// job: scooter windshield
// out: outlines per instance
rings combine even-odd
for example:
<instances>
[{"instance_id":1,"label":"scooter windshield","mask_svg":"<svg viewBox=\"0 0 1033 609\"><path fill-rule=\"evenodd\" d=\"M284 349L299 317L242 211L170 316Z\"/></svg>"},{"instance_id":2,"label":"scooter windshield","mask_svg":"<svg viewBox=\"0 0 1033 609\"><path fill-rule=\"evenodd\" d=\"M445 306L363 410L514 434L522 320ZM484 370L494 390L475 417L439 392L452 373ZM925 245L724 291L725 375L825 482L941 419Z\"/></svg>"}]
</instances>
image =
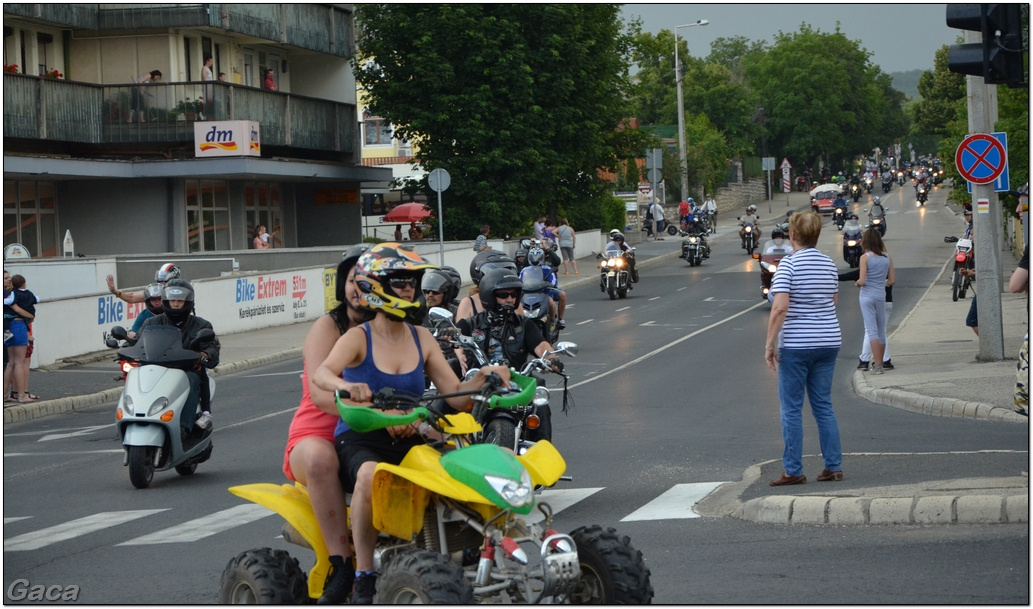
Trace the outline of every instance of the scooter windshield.
<instances>
[{"instance_id":1,"label":"scooter windshield","mask_svg":"<svg viewBox=\"0 0 1033 609\"><path fill-rule=\"evenodd\" d=\"M193 351L183 348L181 333L175 326L151 325L144 327L135 345L124 347L118 350L119 359L135 361L142 365L154 364L172 368L184 368L193 365L199 358L199 352Z\"/></svg>"}]
</instances>

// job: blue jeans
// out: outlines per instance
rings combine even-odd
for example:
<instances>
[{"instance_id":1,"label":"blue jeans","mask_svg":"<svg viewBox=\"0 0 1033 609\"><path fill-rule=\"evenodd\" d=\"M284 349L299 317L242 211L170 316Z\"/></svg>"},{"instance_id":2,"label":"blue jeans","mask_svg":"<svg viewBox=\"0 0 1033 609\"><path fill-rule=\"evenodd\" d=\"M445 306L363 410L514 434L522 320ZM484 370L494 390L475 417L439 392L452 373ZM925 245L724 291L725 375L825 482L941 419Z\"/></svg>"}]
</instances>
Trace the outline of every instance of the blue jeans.
<instances>
[{"instance_id":1,"label":"blue jeans","mask_svg":"<svg viewBox=\"0 0 1033 609\"><path fill-rule=\"evenodd\" d=\"M785 446L783 457L784 472L790 476L803 475L802 461L803 437L802 410L805 390L818 428L820 445L826 469L832 471L841 471L842 453L837 420L831 404L831 389L835 364L839 348L779 349L778 377L779 395L781 406L781 421Z\"/></svg>"}]
</instances>

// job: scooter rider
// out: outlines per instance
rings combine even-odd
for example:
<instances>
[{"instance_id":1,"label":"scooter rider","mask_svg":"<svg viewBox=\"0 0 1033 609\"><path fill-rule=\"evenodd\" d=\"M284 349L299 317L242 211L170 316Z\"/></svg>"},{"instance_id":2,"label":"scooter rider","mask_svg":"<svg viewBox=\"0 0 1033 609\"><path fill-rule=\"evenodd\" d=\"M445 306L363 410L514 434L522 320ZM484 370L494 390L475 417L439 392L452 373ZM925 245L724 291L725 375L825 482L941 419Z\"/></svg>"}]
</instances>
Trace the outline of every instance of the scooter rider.
<instances>
[{"instance_id":1,"label":"scooter rider","mask_svg":"<svg viewBox=\"0 0 1033 609\"><path fill-rule=\"evenodd\" d=\"M567 301L565 291L559 289L556 275L548 265L544 264L545 252L539 247L532 247L527 254L528 268L533 267L537 267L541 269L542 276L544 280L554 286L547 291L550 298L555 305L555 312L558 329L565 329L564 315ZM520 272L521 281L524 277L525 269Z\"/></svg>"},{"instance_id":2,"label":"scooter rider","mask_svg":"<svg viewBox=\"0 0 1033 609\"><path fill-rule=\"evenodd\" d=\"M106 282L110 293L125 302L130 303L137 303L146 301L145 292L124 292L115 288L114 279L109 273L106 277ZM169 280L181 278L181 272L178 266L173 263L166 263L159 268L155 275L155 282L164 286Z\"/></svg>"},{"instance_id":3,"label":"scooter rider","mask_svg":"<svg viewBox=\"0 0 1033 609\"><path fill-rule=\"evenodd\" d=\"M873 203L868 215L872 217L880 217L886 215L880 199L877 195L873 199Z\"/></svg>"},{"instance_id":4,"label":"scooter rider","mask_svg":"<svg viewBox=\"0 0 1033 609\"><path fill-rule=\"evenodd\" d=\"M752 223L756 231L759 227L759 218L756 214L757 210L757 205L750 204L746 209L746 214L738 220L740 227L739 234L741 241L741 246L744 250L746 248L745 237L745 230L744 228L746 223Z\"/></svg>"},{"instance_id":5,"label":"scooter rider","mask_svg":"<svg viewBox=\"0 0 1033 609\"><path fill-rule=\"evenodd\" d=\"M457 325L461 333L474 339L491 364L502 362L518 370L525 364L530 353L539 358L552 347L543 337L537 325L525 316L516 314L516 305L521 301L522 283L519 277L509 269L497 268L486 273L480 283L479 296L485 310L467 319L460 320ZM539 428L547 440L551 440L551 412L548 404L537 411L543 423ZM563 371L563 362L553 355L549 360L554 370Z\"/></svg>"},{"instance_id":6,"label":"scooter rider","mask_svg":"<svg viewBox=\"0 0 1033 609\"><path fill-rule=\"evenodd\" d=\"M145 299L145 310L139 313L128 335L131 340L136 338L144 323L149 319L163 313L162 304L162 291L164 286L159 283L152 283L145 287L143 292Z\"/></svg>"},{"instance_id":7,"label":"scooter rider","mask_svg":"<svg viewBox=\"0 0 1033 609\"><path fill-rule=\"evenodd\" d=\"M626 243L625 237L621 232L616 229L612 229L609 234L611 241L606 244L606 250L613 249L623 252L629 266L629 273L632 282L636 283L640 280L636 265L634 253Z\"/></svg>"},{"instance_id":8,"label":"scooter rider","mask_svg":"<svg viewBox=\"0 0 1033 609\"><path fill-rule=\"evenodd\" d=\"M160 325L173 326L180 330L183 346L188 347L200 331L206 329L214 331L211 323L195 314L194 305L195 293L192 284L182 278L168 281L162 292L162 313L146 321L141 329L141 333L150 325ZM198 346L200 357L192 369L186 371L190 384L190 392L184 409L186 413L194 412L200 402L202 412L196 421L196 426L205 431L211 426L210 386L208 376L204 369L212 369L219 363L220 345L218 338L213 335L210 339L202 341ZM184 426L184 437L195 423L191 416L185 416L180 419Z\"/></svg>"}]
</instances>

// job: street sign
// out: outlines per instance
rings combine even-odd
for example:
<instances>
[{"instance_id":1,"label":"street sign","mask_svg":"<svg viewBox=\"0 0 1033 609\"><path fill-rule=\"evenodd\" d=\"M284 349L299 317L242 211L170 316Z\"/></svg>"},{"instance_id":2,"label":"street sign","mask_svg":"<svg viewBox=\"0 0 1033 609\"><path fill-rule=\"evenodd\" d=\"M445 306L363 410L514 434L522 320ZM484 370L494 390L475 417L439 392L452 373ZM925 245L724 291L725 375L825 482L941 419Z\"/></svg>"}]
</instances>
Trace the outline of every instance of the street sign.
<instances>
[{"instance_id":1,"label":"street sign","mask_svg":"<svg viewBox=\"0 0 1033 609\"><path fill-rule=\"evenodd\" d=\"M653 168L647 170L648 178L652 183L659 182L663 179L662 177L662 173L660 169Z\"/></svg>"},{"instance_id":2,"label":"street sign","mask_svg":"<svg viewBox=\"0 0 1033 609\"><path fill-rule=\"evenodd\" d=\"M450 185L450 174L444 169L438 168L431 171L428 177L428 183L431 189L439 193L445 190L447 190Z\"/></svg>"},{"instance_id":3,"label":"street sign","mask_svg":"<svg viewBox=\"0 0 1033 609\"><path fill-rule=\"evenodd\" d=\"M784 158L781 167L784 170L791 169L792 165L789 162L787 158Z\"/></svg>"},{"instance_id":4,"label":"street sign","mask_svg":"<svg viewBox=\"0 0 1033 609\"><path fill-rule=\"evenodd\" d=\"M974 184L988 184L995 181L1005 171L1007 163L1007 153L999 140L991 135L982 133L977 133L966 137L958 147L955 157L955 165L963 178Z\"/></svg>"},{"instance_id":5,"label":"street sign","mask_svg":"<svg viewBox=\"0 0 1033 609\"><path fill-rule=\"evenodd\" d=\"M762 157L762 170L775 170L775 157Z\"/></svg>"},{"instance_id":6,"label":"street sign","mask_svg":"<svg viewBox=\"0 0 1033 609\"><path fill-rule=\"evenodd\" d=\"M662 149L656 148L658 149L650 149L647 151L646 162L646 169L662 169L663 164Z\"/></svg>"},{"instance_id":7,"label":"street sign","mask_svg":"<svg viewBox=\"0 0 1033 609\"><path fill-rule=\"evenodd\" d=\"M782 167L782 182L783 192L787 193L791 192L790 173L790 169L787 165L788 161L784 161Z\"/></svg>"}]
</instances>

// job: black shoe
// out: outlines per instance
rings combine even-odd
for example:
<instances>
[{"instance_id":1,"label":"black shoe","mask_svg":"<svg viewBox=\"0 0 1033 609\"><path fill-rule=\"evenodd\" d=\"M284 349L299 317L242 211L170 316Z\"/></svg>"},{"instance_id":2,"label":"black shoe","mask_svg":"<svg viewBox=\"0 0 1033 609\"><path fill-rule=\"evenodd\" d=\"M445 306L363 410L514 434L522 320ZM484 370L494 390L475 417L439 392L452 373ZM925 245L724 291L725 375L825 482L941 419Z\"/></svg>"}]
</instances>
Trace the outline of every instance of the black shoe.
<instances>
[{"instance_id":1,"label":"black shoe","mask_svg":"<svg viewBox=\"0 0 1033 609\"><path fill-rule=\"evenodd\" d=\"M330 556L331 567L324 584L322 595L318 600L316 604L342 604L347 601L351 593L355 578L354 565L351 556L346 559L338 555Z\"/></svg>"},{"instance_id":2,"label":"black shoe","mask_svg":"<svg viewBox=\"0 0 1033 609\"><path fill-rule=\"evenodd\" d=\"M891 360L886 360L883 364L884 371L885 370L892 370L894 369L894 365L892 364Z\"/></svg>"},{"instance_id":3,"label":"black shoe","mask_svg":"<svg viewBox=\"0 0 1033 609\"><path fill-rule=\"evenodd\" d=\"M869 362L863 360L859 360L859 364L857 367L858 370L867 370L869 365Z\"/></svg>"},{"instance_id":4,"label":"black shoe","mask_svg":"<svg viewBox=\"0 0 1033 609\"><path fill-rule=\"evenodd\" d=\"M350 604L372 604L376 590L377 573L371 574L364 574L355 579L354 590Z\"/></svg>"}]
</instances>

